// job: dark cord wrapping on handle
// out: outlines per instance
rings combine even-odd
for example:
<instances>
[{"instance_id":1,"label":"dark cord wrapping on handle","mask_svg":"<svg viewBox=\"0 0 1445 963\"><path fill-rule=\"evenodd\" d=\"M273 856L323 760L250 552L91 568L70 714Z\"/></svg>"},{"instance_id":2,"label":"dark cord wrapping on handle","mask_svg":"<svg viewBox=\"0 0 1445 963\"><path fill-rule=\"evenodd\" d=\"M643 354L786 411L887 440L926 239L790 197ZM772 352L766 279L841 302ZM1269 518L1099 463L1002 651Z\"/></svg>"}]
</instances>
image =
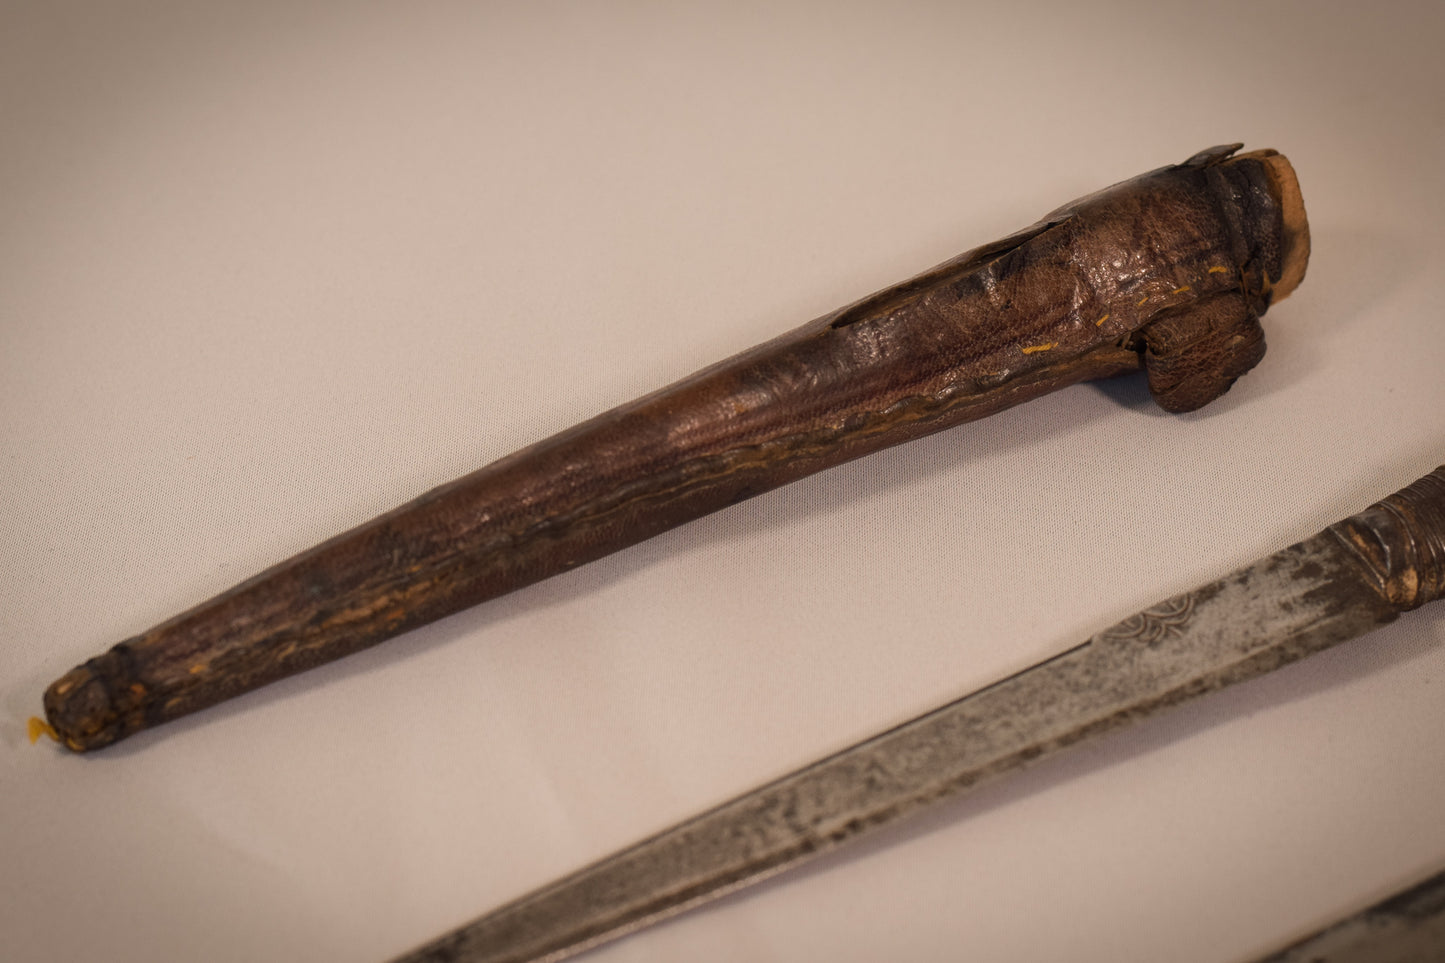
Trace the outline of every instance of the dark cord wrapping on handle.
<instances>
[{"instance_id":1,"label":"dark cord wrapping on handle","mask_svg":"<svg viewBox=\"0 0 1445 963\"><path fill-rule=\"evenodd\" d=\"M1382 595L1401 611L1408 611L1445 596L1445 465L1362 512L1331 526L1330 530L1358 557Z\"/></svg>"}]
</instances>

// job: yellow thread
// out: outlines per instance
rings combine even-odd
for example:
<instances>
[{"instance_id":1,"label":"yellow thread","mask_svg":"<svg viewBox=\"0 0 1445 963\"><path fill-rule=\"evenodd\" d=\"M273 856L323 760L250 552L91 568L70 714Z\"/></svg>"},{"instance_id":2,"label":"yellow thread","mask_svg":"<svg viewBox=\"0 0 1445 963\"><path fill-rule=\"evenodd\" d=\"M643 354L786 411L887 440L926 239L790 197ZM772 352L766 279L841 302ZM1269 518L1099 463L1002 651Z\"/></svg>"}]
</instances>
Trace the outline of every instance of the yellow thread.
<instances>
[{"instance_id":1,"label":"yellow thread","mask_svg":"<svg viewBox=\"0 0 1445 963\"><path fill-rule=\"evenodd\" d=\"M1227 273L1229 268L1222 266L1214 266L1209 268L1208 273L1212 274L1221 273Z\"/></svg>"},{"instance_id":2,"label":"yellow thread","mask_svg":"<svg viewBox=\"0 0 1445 963\"><path fill-rule=\"evenodd\" d=\"M1109 319L1110 315L1106 313L1105 315L1095 322L1096 326L1102 326L1103 323Z\"/></svg>"},{"instance_id":3,"label":"yellow thread","mask_svg":"<svg viewBox=\"0 0 1445 963\"><path fill-rule=\"evenodd\" d=\"M206 670L206 665L202 663L198 663L189 667L189 673L193 675L200 674Z\"/></svg>"},{"instance_id":4,"label":"yellow thread","mask_svg":"<svg viewBox=\"0 0 1445 963\"><path fill-rule=\"evenodd\" d=\"M1177 288L1170 293L1172 294L1178 294L1186 292L1190 290L1190 286L1186 286L1188 285Z\"/></svg>"},{"instance_id":5,"label":"yellow thread","mask_svg":"<svg viewBox=\"0 0 1445 963\"><path fill-rule=\"evenodd\" d=\"M1149 300L1147 295L1142 298L1137 302L1136 306L1142 306Z\"/></svg>"},{"instance_id":6,"label":"yellow thread","mask_svg":"<svg viewBox=\"0 0 1445 963\"><path fill-rule=\"evenodd\" d=\"M27 726L29 742L32 746L37 742L41 735L45 735L58 742L60 738L54 728L45 720L33 716L29 718Z\"/></svg>"},{"instance_id":7,"label":"yellow thread","mask_svg":"<svg viewBox=\"0 0 1445 963\"><path fill-rule=\"evenodd\" d=\"M1057 342L1052 342L1045 344L1021 348L1023 354L1029 354L1051 350L1053 348L1057 346Z\"/></svg>"}]
</instances>

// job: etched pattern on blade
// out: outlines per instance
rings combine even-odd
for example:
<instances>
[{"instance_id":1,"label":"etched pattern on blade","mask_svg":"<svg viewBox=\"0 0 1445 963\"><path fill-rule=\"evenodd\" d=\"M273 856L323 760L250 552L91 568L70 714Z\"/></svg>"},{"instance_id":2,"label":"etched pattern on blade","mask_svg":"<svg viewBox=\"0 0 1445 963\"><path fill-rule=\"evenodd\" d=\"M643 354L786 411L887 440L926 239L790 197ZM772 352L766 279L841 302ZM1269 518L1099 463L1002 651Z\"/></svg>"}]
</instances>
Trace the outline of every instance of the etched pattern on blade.
<instances>
[{"instance_id":1,"label":"etched pattern on blade","mask_svg":"<svg viewBox=\"0 0 1445 963\"><path fill-rule=\"evenodd\" d=\"M1150 607L1122 621L1113 627L1099 634L1098 638L1123 642L1137 640L1151 646L1157 645L1176 635L1180 635L1194 613L1195 593L1187 593Z\"/></svg>"}]
</instances>

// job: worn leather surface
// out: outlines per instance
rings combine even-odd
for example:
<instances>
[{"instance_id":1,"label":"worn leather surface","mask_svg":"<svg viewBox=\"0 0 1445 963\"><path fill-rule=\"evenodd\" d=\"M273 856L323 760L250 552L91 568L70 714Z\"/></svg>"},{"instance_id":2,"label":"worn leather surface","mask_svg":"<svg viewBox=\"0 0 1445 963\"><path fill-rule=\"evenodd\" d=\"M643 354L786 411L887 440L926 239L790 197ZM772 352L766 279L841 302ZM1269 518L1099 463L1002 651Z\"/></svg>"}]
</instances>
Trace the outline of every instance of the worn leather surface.
<instances>
[{"instance_id":1,"label":"worn leather surface","mask_svg":"<svg viewBox=\"0 0 1445 963\"><path fill-rule=\"evenodd\" d=\"M1265 355L1265 332L1247 299L1236 291L1227 291L1197 302L1148 325L1143 331L1145 365L1151 393L1160 406L1171 412L1194 411L1226 392L1236 379L1256 365Z\"/></svg>"},{"instance_id":2,"label":"worn leather surface","mask_svg":"<svg viewBox=\"0 0 1445 963\"><path fill-rule=\"evenodd\" d=\"M1166 410L1191 411L1221 394L1264 353L1257 317L1269 307L1291 245L1273 151L1233 158L1237 145L1210 150L1080 199L1015 235L973 251L488 466L317 547L107 652L59 680L46 693L47 718L70 748L89 749L369 645L615 551L695 518L847 460L990 414L1071 384L1148 367L1150 388Z\"/></svg>"}]
</instances>

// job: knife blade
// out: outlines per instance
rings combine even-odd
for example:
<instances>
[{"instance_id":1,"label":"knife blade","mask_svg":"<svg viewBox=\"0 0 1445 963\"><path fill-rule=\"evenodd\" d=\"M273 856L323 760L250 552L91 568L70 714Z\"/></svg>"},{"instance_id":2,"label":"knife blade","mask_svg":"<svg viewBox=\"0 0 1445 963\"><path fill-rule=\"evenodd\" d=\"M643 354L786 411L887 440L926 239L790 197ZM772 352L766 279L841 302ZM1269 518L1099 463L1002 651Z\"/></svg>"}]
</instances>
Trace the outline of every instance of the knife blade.
<instances>
[{"instance_id":1,"label":"knife blade","mask_svg":"<svg viewBox=\"0 0 1445 963\"><path fill-rule=\"evenodd\" d=\"M1427 963L1445 958L1445 872L1441 872L1341 920L1257 962L1262 963Z\"/></svg>"},{"instance_id":2,"label":"knife blade","mask_svg":"<svg viewBox=\"0 0 1445 963\"><path fill-rule=\"evenodd\" d=\"M559 960L791 868L808 858L1073 745L1191 698L1254 677L1379 627L1445 593L1445 469L1444 465L1412 485L1307 539L1219 579L1152 605L1067 651L718 806L485 915L400 958L397 962L518 963Z\"/></svg>"}]
</instances>

